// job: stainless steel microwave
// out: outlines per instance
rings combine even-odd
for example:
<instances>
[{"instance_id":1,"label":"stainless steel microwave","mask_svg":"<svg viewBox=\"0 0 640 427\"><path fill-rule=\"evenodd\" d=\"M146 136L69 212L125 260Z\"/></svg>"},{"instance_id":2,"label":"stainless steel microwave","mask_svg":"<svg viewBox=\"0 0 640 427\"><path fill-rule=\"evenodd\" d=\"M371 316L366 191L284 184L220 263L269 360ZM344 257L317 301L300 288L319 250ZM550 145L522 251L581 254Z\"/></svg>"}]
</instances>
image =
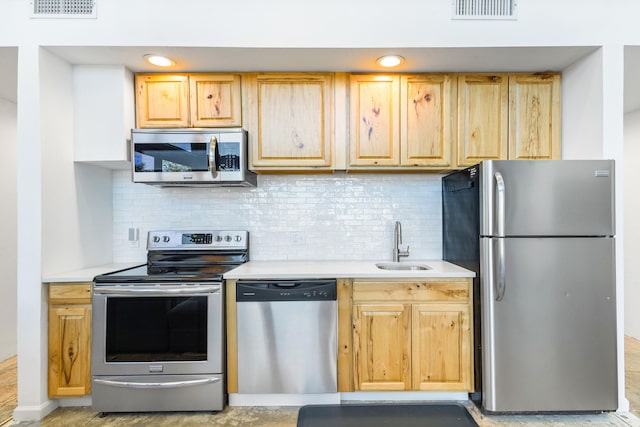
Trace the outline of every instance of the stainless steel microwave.
<instances>
[{"instance_id":1,"label":"stainless steel microwave","mask_svg":"<svg viewBox=\"0 0 640 427\"><path fill-rule=\"evenodd\" d=\"M177 128L173 129L132 129L131 145L132 149L132 172L133 182L164 186L255 186L257 182L256 174L248 170L247 141L247 132L239 128L209 129L197 128Z\"/></svg>"}]
</instances>

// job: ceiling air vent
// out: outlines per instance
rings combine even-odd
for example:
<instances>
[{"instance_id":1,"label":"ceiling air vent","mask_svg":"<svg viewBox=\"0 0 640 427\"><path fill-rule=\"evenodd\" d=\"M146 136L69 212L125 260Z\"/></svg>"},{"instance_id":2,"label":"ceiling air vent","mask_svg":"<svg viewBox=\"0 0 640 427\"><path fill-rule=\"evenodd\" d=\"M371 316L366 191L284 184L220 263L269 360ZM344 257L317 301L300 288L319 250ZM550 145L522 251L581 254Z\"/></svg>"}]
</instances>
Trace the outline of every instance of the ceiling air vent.
<instances>
[{"instance_id":1,"label":"ceiling air vent","mask_svg":"<svg viewBox=\"0 0 640 427\"><path fill-rule=\"evenodd\" d=\"M516 20L517 0L452 0L453 6L453 19L471 19L502 20Z\"/></svg>"},{"instance_id":2,"label":"ceiling air vent","mask_svg":"<svg viewBox=\"0 0 640 427\"><path fill-rule=\"evenodd\" d=\"M31 0L32 10L31 18L96 18L96 0Z\"/></svg>"}]
</instances>

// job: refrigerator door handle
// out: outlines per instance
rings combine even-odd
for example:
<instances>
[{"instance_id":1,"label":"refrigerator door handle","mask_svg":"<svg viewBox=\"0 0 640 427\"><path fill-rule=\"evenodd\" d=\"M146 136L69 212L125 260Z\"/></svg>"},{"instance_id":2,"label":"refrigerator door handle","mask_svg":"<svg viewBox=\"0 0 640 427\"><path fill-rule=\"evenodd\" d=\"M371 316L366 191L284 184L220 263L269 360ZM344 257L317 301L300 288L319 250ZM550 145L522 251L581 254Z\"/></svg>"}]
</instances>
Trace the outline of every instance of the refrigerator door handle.
<instances>
[{"instance_id":1,"label":"refrigerator door handle","mask_svg":"<svg viewBox=\"0 0 640 427\"><path fill-rule=\"evenodd\" d=\"M496 216L497 226L496 233L497 237L504 237L505 233L505 185L504 180L500 172L495 172L494 177L496 184L497 195L496 199Z\"/></svg>"},{"instance_id":2,"label":"refrigerator door handle","mask_svg":"<svg viewBox=\"0 0 640 427\"><path fill-rule=\"evenodd\" d=\"M493 243L497 245L497 255L495 258L497 266L496 265L497 278L494 282L494 289L495 301L500 302L503 298L506 290L505 273L505 238L497 238L492 240L495 242Z\"/></svg>"}]
</instances>

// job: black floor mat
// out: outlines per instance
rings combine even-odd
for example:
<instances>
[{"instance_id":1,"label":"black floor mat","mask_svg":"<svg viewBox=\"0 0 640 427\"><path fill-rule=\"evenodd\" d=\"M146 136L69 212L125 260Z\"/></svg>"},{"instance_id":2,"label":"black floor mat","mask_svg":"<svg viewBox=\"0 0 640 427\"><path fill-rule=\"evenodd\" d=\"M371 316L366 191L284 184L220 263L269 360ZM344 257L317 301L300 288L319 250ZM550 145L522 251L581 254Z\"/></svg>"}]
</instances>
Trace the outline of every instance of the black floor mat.
<instances>
[{"instance_id":1,"label":"black floor mat","mask_svg":"<svg viewBox=\"0 0 640 427\"><path fill-rule=\"evenodd\" d=\"M301 407L298 413L297 427L478 427L478 425L462 405L455 403L439 404L422 403L418 404L354 404L332 405L309 405Z\"/></svg>"}]
</instances>

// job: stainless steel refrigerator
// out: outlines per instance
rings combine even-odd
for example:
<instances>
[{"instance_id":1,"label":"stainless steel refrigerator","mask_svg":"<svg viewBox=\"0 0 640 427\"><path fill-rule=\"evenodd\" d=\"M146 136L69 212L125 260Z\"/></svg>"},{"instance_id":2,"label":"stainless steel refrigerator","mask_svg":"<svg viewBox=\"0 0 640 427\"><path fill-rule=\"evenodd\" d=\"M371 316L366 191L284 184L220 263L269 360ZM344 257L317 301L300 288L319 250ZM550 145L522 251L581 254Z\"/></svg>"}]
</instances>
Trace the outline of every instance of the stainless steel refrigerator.
<instances>
[{"instance_id":1,"label":"stainless steel refrigerator","mask_svg":"<svg viewBox=\"0 0 640 427\"><path fill-rule=\"evenodd\" d=\"M607 160L558 160L554 161L487 161L443 177L443 259L475 271L474 300L476 393L471 396L486 413L591 412L615 411L618 407L616 329L614 185L614 162Z\"/></svg>"}]
</instances>

